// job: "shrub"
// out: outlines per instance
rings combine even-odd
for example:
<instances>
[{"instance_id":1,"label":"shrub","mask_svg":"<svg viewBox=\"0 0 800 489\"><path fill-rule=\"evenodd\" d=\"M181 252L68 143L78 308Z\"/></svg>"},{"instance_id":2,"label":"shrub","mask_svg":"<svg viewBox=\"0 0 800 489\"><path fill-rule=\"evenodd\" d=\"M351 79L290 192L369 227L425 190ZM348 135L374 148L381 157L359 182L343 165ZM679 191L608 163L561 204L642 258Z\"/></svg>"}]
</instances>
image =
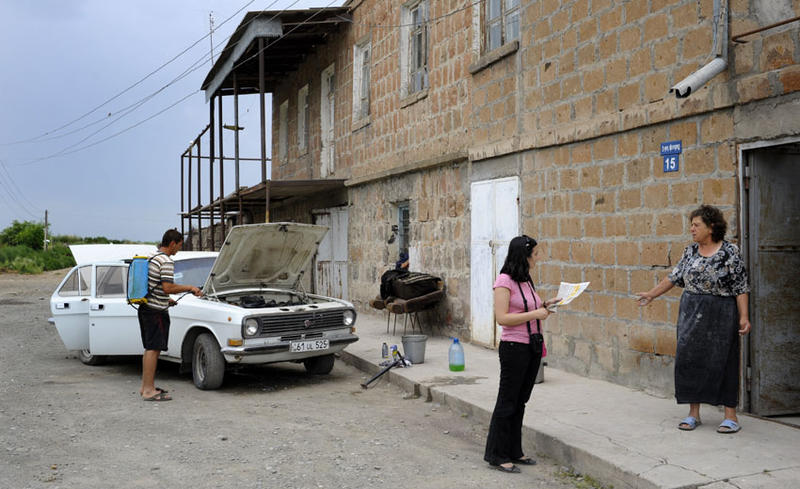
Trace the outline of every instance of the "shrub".
<instances>
[{"instance_id":1,"label":"shrub","mask_svg":"<svg viewBox=\"0 0 800 489\"><path fill-rule=\"evenodd\" d=\"M11 225L0 232L0 243L13 246L23 245L34 250L39 250L43 248L44 236L44 224L27 221L21 222L14 220Z\"/></svg>"}]
</instances>

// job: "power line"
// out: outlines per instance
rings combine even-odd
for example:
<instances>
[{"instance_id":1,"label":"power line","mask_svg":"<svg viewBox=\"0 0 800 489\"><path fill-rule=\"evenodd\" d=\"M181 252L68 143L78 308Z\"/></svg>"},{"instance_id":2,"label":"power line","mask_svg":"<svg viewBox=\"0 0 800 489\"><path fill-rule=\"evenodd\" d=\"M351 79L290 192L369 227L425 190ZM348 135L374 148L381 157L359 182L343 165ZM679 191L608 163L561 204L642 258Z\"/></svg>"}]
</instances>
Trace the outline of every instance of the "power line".
<instances>
[{"instance_id":1,"label":"power line","mask_svg":"<svg viewBox=\"0 0 800 489\"><path fill-rule=\"evenodd\" d=\"M198 91L193 91L176 102L145 119L105 138L71 151L68 150L79 145L135 110L168 87L184 78L201 67L204 62L208 59L208 55L204 55L180 75L158 90L132 105L130 110L122 114L99 130L77 142L57 152L50 155L30 160L19 165L27 165L61 156L72 154L87 149L124 133L150 120L182 102ZM287 32L278 37L263 48L265 50L285 37L331 6L337 0L332 0L327 6L315 12L307 19L299 23ZM272 20L292 6L300 0L294 0L289 6L274 14L269 20ZM267 10L265 9L248 22L252 22ZM233 67L235 68L252 58L252 56ZM278 0L274 0L267 8L274 4ZM232 36L228 36L221 44ZM258 51L253 57L257 55L262 51Z\"/></svg>"},{"instance_id":2,"label":"power line","mask_svg":"<svg viewBox=\"0 0 800 489\"><path fill-rule=\"evenodd\" d=\"M110 122L98 130L75 143L63 148L57 152L47 156L33 159L27 161L21 164L28 164L53 158L58 156L75 153L69 150L79 145L133 112L160 93L198 69L202 68L205 61L209 59L209 55L205 54L198 59L188 68L182 73L154 92L146 96L134 103L122 109L122 113L117 116ZM263 9L255 16L242 26L243 27L254 21L269 8L277 2L277 0L273 0L268 6ZM274 14L269 20L272 20L292 6L296 4L299 0L294 0L289 6ZM128 127L126 130L131 129L155 117L151 116L141 122ZM223 44L232 37L232 34L221 41L218 46ZM171 107L182 101L195 92L193 92L170 106ZM88 127L106 119L105 118L83 127ZM124 133L125 129L111 136L112 137ZM94 143L78 150L80 150L96 145ZM100 142L110 139L110 137L101 140ZM157 115L164 112L162 109ZM231 46L231 47L236 45L239 41Z\"/></svg>"},{"instance_id":3,"label":"power line","mask_svg":"<svg viewBox=\"0 0 800 489\"><path fill-rule=\"evenodd\" d=\"M41 138L63 129L83 119L142 83L153 75L161 70L173 62L212 34L211 32L199 39L169 60L161 65L133 84L77 118L58 127L32 138L6 143L2 143L2 145L10 145L19 144L37 141ZM219 24L220 27L242 11L256 0L251 0Z\"/></svg>"}]
</instances>

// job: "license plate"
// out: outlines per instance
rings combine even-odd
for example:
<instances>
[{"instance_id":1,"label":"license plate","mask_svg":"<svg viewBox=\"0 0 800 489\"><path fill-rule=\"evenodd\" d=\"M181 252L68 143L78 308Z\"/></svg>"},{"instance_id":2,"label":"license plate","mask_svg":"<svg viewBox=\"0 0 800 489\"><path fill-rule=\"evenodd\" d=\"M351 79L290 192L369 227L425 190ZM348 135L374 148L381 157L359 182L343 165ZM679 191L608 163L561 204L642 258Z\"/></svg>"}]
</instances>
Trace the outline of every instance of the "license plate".
<instances>
[{"instance_id":1,"label":"license plate","mask_svg":"<svg viewBox=\"0 0 800 489\"><path fill-rule=\"evenodd\" d=\"M323 339L321 340L299 341L290 343L290 352L303 352L325 350L329 348L329 339Z\"/></svg>"}]
</instances>

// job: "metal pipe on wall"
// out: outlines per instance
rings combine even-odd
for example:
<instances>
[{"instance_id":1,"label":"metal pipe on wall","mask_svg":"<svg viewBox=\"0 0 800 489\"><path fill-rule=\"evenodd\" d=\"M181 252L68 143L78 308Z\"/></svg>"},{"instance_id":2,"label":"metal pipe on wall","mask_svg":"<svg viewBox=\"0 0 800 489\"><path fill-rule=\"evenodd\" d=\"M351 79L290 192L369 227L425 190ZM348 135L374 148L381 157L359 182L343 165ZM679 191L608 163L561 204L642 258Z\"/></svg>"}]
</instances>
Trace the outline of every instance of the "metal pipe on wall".
<instances>
[{"instance_id":1,"label":"metal pipe on wall","mask_svg":"<svg viewBox=\"0 0 800 489\"><path fill-rule=\"evenodd\" d=\"M728 54L728 0L714 0L713 9L713 50L714 59L670 88L670 93L675 92L677 98L684 98L697 91L710 80L727 68L728 64L727 58ZM719 29L721 23L723 34L719 36Z\"/></svg>"}]
</instances>

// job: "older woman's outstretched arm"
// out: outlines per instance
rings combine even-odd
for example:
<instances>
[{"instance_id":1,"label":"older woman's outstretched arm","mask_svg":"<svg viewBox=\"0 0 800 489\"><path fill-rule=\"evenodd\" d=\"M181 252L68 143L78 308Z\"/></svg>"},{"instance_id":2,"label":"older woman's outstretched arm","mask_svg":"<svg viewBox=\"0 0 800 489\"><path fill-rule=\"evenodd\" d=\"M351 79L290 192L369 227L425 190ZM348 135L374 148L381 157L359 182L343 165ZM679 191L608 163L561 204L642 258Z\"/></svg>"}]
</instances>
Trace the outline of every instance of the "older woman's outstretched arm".
<instances>
[{"instance_id":1,"label":"older woman's outstretched arm","mask_svg":"<svg viewBox=\"0 0 800 489\"><path fill-rule=\"evenodd\" d=\"M654 299L668 291L674 287L674 284L669 277L665 277L658 285L649 291L636 293L638 302L640 306L646 306Z\"/></svg>"}]
</instances>

